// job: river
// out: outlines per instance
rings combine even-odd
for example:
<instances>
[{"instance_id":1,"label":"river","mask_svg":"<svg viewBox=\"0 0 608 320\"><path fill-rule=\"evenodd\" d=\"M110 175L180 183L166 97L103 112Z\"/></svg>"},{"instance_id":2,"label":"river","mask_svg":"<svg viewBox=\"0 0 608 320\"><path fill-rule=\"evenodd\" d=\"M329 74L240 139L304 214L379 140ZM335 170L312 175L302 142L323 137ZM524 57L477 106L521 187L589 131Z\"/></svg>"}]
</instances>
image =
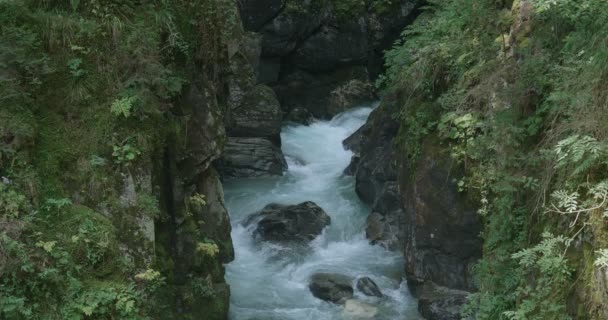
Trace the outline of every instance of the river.
<instances>
[{"instance_id":1,"label":"river","mask_svg":"<svg viewBox=\"0 0 608 320\"><path fill-rule=\"evenodd\" d=\"M385 298L369 298L356 291L354 297L378 307L376 320L419 319L415 299L411 297L403 277L404 262L401 254L370 245L365 238L365 220L371 209L360 201L354 190L355 178L342 174L350 161L352 153L343 149L342 141L364 124L372 109L370 105L349 110L336 116L330 121L317 121L308 126L300 125L285 125L281 131L282 148L287 160L289 168L283 177L240 179L227 180L224 184L226 205L230 214L233 228L232 235L236 257L227 267L226 278L231 287L230 320L322 320L349 319L343 314L341 306L328 303L313 297L308 288L310 276L317 272L332 272L344 274L355 278L367 275L376 282L384 294ZM298 252L269 243L259 243L252 238L252 228L243 227L241 223L246 217L270 203L297 204L306 201L314 201L331 216L331 225L325 229L323 234L312 242L310 250Z\"/></svg>"}]
</instances>

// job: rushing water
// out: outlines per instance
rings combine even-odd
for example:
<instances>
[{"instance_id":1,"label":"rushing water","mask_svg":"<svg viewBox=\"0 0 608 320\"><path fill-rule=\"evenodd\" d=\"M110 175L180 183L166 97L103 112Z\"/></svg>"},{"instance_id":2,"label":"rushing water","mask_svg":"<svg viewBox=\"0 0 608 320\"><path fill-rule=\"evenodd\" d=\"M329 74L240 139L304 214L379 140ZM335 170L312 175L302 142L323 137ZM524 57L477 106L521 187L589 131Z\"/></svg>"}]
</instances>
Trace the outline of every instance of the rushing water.
<instances>
[{"instance_id":1,"label":"rushing water","mask_svg":"<svg viewBox=\"0 0 608 320\"><path fill-rule=\"evenodd\" d=\"M317 272L336 272L354 277L369 276L374 280L385 294L384 298L368 298L355 291L355 297L376 306L379 312L376 320L418 319L415 302L409 293L402 274L404 263L399 254L387 251L378 246L369 245L364 233L365 221L370 209L358 199L354 189L354 178L343 175L343 171L349 164L352 153L343 149L342 141L362 125L371 111L371 107L361 107L342 113L330 121L318 121L309 126L297 125L286 125L281 132L283 150L288 162L289 168L284 177L228 180L225 185L226 204L231 216L233 228L232 236L237 258L228 265L226 278L231 287L230 320L321 320L348 319L342 312L342 307L328 303L313 297L308 288L310 276ZM241 225L244 218L270 203L297 204L309 200L315 202L331 216L331 224L312 244L312 249L305 253L295 253L272 244L255 242L252 236L252 230Z\"/></svg>"}]
</instances>

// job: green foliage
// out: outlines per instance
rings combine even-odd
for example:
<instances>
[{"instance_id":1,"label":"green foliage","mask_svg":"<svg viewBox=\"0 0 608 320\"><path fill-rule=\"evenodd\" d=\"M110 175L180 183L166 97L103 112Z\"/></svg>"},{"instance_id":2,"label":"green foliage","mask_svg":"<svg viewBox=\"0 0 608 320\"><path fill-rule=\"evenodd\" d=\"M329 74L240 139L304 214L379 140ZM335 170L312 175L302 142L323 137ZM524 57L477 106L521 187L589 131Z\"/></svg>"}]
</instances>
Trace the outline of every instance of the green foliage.
<instances>
[{"instance_id":1,"label":"green foliage","mask_svg":"<svg viewBox=\"0 0 608 320\"><path fill-rule=\"evenodd\" d=\"M566 307L564 301L567 294L567 287L570 283L570 277L571 271L564 256L565 252L564 248L570 242L564 236L556 236L546 232L542 234L543 240L536 246L524 249L512 255L514 259L518 260L523 272L529 273L534 272L535 276L532 282L528 280L522 282L515 292L524 299L517 304L517 309L504 312L508 319L516 320L571 319L566 313Z\"/></svg>"},{"instance_id":2,"label":"green foliage","mask_svg":"<svg viewBox=\"0 0 608 320\"><path fill-rule=\"evenodd\" d=\"M28 1L0 1L0 141L0 319L142 319L159 314L173 292L161 298L156 294L166 289L164 278L172 271L136 273L150 268L158 260L146 250L161 245L142 240L137 219L162 216L158 199L153 192L143 192L136 181L137 203L126 206L121 203L124 175L152 171L161 160L159 154L165 147L167 132L172 130L167 119L189 78L220 86L227 60L227 42L235 40L241 31L235 3L230 1L158 1L110 0ZM202 269L211 269L216 265L210 263Z\"/></svg>"},{"instance_id":3,"label":"green foliage","mask_svg":"<svg viewBox=\"0 0 608 320\"><path fill-rule=\"evenodd\" d=\"M608 145L601 143L595 138L588 136L573 135L558 142L554 149L555 154L557 158L555 168L560 169L570 174L569 178L577 182L581 181L574 179L583 177L587 173L597 170L599 166L608 166Z\"/></svg>"},{"instance_id":4,"label":"green foliage","mask_svg":"<svg viewBox=\"0 0 608 320\"><path fill-rule=\"evenodd\" d=\"M13 190L7 185L1 182L0 183L0 211L2 214L11 218L18 218L29 212L29 205L25 196L17 191Z\"/></svg>"},{"instance_id":5,"label":"green foliage","mask_svg":"<svg viewBox=\"0 0 608 320\"><path fill-rule=\"evenodd\" d=\"M140 151L129 143L125 143L121 145L117 145L113 146L113 150L112 155L114 159L117 164L123 164L127 165L133 161L137 158L137 156L141 155L141 151Z\"/></svg>"},{"instance_id":6,"label":"green foliage","mask_svg":"<svg viewBox=\"0 0 608 320\"><path fill-rule=\"evenodd\" d=\"M593 277L587 275L583 283L576 283L595 261L601 260L607 232L603 224L606 215L607 123L608 48L604 36L608 29L608 2L600 0L548 0L522 1L432 0L415 23L404 31L402 41L387 53L387 72L378 82L388 93L398 99L398 117L401 121L399 140L413 165L425 141L439 139L447 151L461 164L465 174L457 183L470 199L476 200L484 223L484 256L475 269L479 292L472 295L463 313L476 319L534 319L603 318L607 308L598 304L601 299L586 299L601 291ZM597 251L595 259L584 260L569 243L584 243ZM568 298L588 307L578 311L566 308ZM572 256L574 262L570 266L565 256ZM533 10L523 7L525 3L532 4ZM547 230L557 235L542 234Z\"/></svg>"},{"instance_id":7,"label":"green foliage","mask_svg":"<svg viewBox=\"0 0 608 320\"><path fill-rule=\"evenodd\" d=\"M475 148L475 137L479 129L480 122L473 114L469 113L463 115L459 115L450 111L449 113L443 115L438 125L438 130L440 137L447 140L451 140L453 144L451 147L451 156L459 162L463 162L472 157L468 150Z\"/></svg>"},{"instance_id":8,"label":"green foliage","mask_svg":"<svg viewBox=\"0 0 608 320\"><path fill-rule=\"evenodd\" d=\"M114 115L119 116L123 116L128 119L132 112L133 104L136 100L136 98L134 97L126 97L124 98L118 99L113 102L111 106L111 111Z\"/></svg>"},{"instance_id":9,"label":"green foliage","mask_svg":"<svg viewBox=\"0 0 608 320\"><path fill-rule=\"evenodd\" d=\"M598 256L594 262L595 266L601 269L605 269L608 268L608 249L601 249L596 252Z\"/></svg>"},{"instance_id":10,"label":"green foliage","mask_svg":"<svg viewBox=\"0 0 608 320\"><path fill-rule=\"evenodd\" d=\"M212 257L216 256L219 252L219 248L216 243L208 242L199 242L197 245L197 251L202 254L206 256Z\"/></svg>"}]
</instances>

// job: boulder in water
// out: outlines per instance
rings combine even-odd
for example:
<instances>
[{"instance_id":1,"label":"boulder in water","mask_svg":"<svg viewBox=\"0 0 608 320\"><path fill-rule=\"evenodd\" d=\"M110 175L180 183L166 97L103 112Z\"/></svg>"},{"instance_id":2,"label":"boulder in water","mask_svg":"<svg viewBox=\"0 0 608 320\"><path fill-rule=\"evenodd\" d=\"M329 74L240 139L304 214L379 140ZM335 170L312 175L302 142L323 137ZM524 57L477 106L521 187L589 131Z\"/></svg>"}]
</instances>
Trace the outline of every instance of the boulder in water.
<instances>
[{"instance_id":1,"label":"boulder in water","mask_svg":"<svg viewBox=\"0 0 608 320\"><path fill-rule=\"evenodd\" d=\"M344 275L332 273L317 273L312 276L309 286L310 290L314 296L322 300L338 304L344 304L347 300L352 299L354 291L352 285L352 279Z\"/></svg>"},{"instance_id":2,"label":"boulder in water","mask_svg":"<svg viewBox=\"0 0 608 320\"><path fill-rule=\"evenodd\" d=\"M345 302L343 313L346 316L351 319L360 320L369 320L374 319L378 312L377 308L371 305L355 299L350 299Z\"/></svg>"},{"instance_id":3,"label":"boulder in water","mask_svg":"<svg viewBox=\"0 0 608 320\"><path fill-rule=\"evenodd\" d=\"M223 177L234 178L257 177L266 176L280 176L287 168L287 164L280 148L275 145L271 140L264 138L229 137L226 142L223 157L217 162L217 166Z\"/></svg>"},{"instance_id":4,"label":"boulder in water","mask_svg":"<svg viewBox=\"0 0 608 320\"><path fill-rule=\"evenodd\" d=\"M259 212L250 216L245 223L247 225L257 221L257 227L254 234L264 240L276 242L307 242L311 241L321 234L324 228L332 221L325 211L313 202L308 201L295 205L291 205L269 204Z\"/></svg>"},{"instance_id":5,"label":"boulder in water","mask_svg":"<svg viewBox=\"0 0 608 320\"><path fill-rule=\"evenodd\" d=\"M368 277L362 277L357 280L357 282L356 286L359 291L368 296L384 297L383 296L383 295L376 283L370 278Z\"/></svg>"}]
</instances>

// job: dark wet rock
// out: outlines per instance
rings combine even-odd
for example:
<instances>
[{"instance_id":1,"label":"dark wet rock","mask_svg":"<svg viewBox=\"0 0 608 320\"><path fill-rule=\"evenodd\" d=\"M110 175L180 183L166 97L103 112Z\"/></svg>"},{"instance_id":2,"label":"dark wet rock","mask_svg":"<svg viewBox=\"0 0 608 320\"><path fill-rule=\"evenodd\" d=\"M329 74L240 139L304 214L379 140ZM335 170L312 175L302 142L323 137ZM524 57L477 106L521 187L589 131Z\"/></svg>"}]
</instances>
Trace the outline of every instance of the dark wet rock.
<instances>
[{"instance_id":1,"label":"dark wet rock","mask_svg":"<svg viewBox=\"0 0 608 320\"><path fill-rule=\"evenodd\" d=\"M282 243L287 242L309 242L313 240L322 233L323 229L330 224L331 220L325 211L313 202L308 201L295 205L291 205L269 204L259 212L252 215L245 221L245 225L256 223L255 235L263 240Z\"/></svg>"},{"instance_id":2,"label":"dark wet rock","mask_svg":"<svg viewBox=\"0 0 608 320\"><path fill-rule=\"evenodd\" d=\"M231 73L228 77L227 85L228 95L226 101L228 108L224 120L228 138L222 159L218 161L218 169L223 177L255 177L273 175L281 175L287 167L281 149L280 133L283 114L276 96L273 90L265 85L260 84L256 85L256 81L252 64L256 62L259 57L259 40L254 36L243 36L242 43L235 47L240 50L233 54L230 64Z\"/></svg>"},{"instance_id":3,"label":"dark wet rock","mask_svg":"<svg viewBox=\"0 0 608 320\"><path fill-rule=\"evenodd\" d=\"M382 72L384 52L397 40L403 29L417 14L416 8L424 1L414 0L402 0L394 2L385 10L364 9L359 12L355 10L346 14L337 11L332 1L288 1L266 0L242 0L240 7L243 24L246 30L261 34L261 60L256 69L258 83L271 84L277 93L284 112L288 113L295 108L307 109L317 118L327 119L349 107L368 100L373 87L368 85L370 79L374 79ZM347 82L353 79L360 80L366 90L346 92L345 88L355 88ZM364 76L353 75L343 76L350 70L357 69L365 71Z\"/></svg>"},{"instance_id":4,"label":"dark wet rock","mask_svg":"<svg viewBox=\"0 0 608 320\"><path fill-rule=\"evenodd\" d=\"M355 153L353 160L347 171L356 176L356 191L362 200L372 205L372 211L368 218L366 232L368 238L373 243L382 245L390 249L403 250L406 258L406 275L411 286L418 286L430 281L445 287L464 290L474 290L471 271L472 265L481 257L480 220L474 209L452 181L459 176L459 171L449 156L443 152L438 141L429 139L424 143L419 161L413 165L404 156L406 152L397 150L394 141L400 125L392 118L396 103L393 96L386 96L380 106L372 112L366 124L354 134L344 141L344 145ZM415 167L415 172L410 172L410 167Z\"/></svg>"},{"instance_id":5,"label":"dark wet rock","mask_svg":"<svg viewBox=\"0 0 608 320\"><path fill-rule=\"evenodd\" d=\"M352 279L344 275L331 273L318 273L313 275L310 281L309 288L313 295L319 299L338 304L343 304L348 300L352 299L354 291L352 285Z\"/></svg>"},{"instance_id":6,"label":"dark wet rock","mask_svg":"<svg viewBox=\"0 0 608 320\"><path fill-rule=\"evenodd\" d=\"M284 0L242 0L238 1L243 25L247 30L258 31L263 26L277 16L284 7Z\"/></svg>"},{"instance_id":7,"label":"dark wet rock","mask_svg":"<svg viewBox=\"0 0 608 320\"><path fill-rule=\"evenodd\" d=\"M206 206L192 206L190 209L192 214L200 221L206 222L200 225L200 232L210 239L214 239L219 249L219 258L221 262L226 263L234 260L234 250L230 235L231 231L230 219L224 201L224 193L219 174L212 167L200 176L196 188L197 192L205 195Z\"/></svg>"},{"instance_id":8,"label":"dark wet rock","mask_svg":"<svg viewBox=\"0 0 608 320\"><path fill-rule=\"evenodd\" d=\"M366 231L367 238L374 244L378 244L393 250L403 250L406 228L405 224L407 220L400 199L397 180L397 156L394 141L398 131L399 125L392 117L394 100L386 96L380 106L371 113L366 124L344 141L343 145L354 153L351 163L344 173L356 176L356 192L362 200L372 206L372 211L368 217Z\"/></svg>"},{"instance_id":9,"label":"dark wet rock","mask_svg":"<svg viewBox=\"0 0 608 320\"><path fill-rule=\"evenodd\" d=\"M357 104L369 101L373 99L373 95L364 90L356 94L352 94L355 90L349 91L348 88L357 89L353 86L348 86L355 81L362 84L369 83L369 77L365 67L359 66L349 66L322 74L315 74L307 72L303 70L296 70L283 77L273 88L277 94L283 110L287 113L294 109L298 108L307 110L317 118L323 119L327 119L332 117L346 108L346 106L351 107ZM333 96L335 103L331 102Z\"/></svg>"},{"instance_id":10,"label":"dark wet rock","mask_svg":"<svg viewBox=\"0 0 608 320\"><path fill-rule=\"evenodd\" d=\"M286 121L308 125L314 121L314 116L307 110L302 108L296 107L287 114L284 119Z\"/></svg>"},{"instance_id":11,"label":"dark wet rock","mask_svg":"<svg viewBox=\"0 0 608 320\"><path fill-rule=\"evenodd\" d=\"M202 173L211 165L212 161L220 156L226 133L223 123L221 111L215 100L210 98L208 92L212 89L204 88L200 88L191 84L185 92L178 106L174 111L174 116L177 121L187 121L187 127L188 133L187 146L188 154L180 155L180 167L182 171L192 176Z\"/></svg>"},{"instance_id":12,"label":"dark wet rock","mask_svg":"<svg viewBox=\"0 0 608 320\"><path fill-rule=\"evenodd\" d=\"M368 51L368 43L367 32L364 18L359 18L352 22L342 24L339 28L333 25L323 25L318 29L299 46L291 59L292 64L298 68L315 73L325 72L334 70L338 67L346 65L352 65L356 63L365 64Z\"/></svg>"},{"instance_id":13,"label":"dark wet rock","mask_svg":"<svg viewBox=\"0 0 608 320\"><path fill-rule=\"evenodd\" d=\"M231 110L232 122L227 128L229 137L278 137L280 133L281 127L282 114L279 103L273 90L265 85L258 85L251 88L244 97L241 105Z\"/></svg>"},{"instance_id":14,"label":"dark wet rock","mask_svg":"<svg viewBox=\"0 0 608 320\"><path fill-rule=\"evenodd\" d=\"M384 188L386 182L393 182L397 180L396 157L396 152L394 149L394 139L397 135L399 124L393 119L392 114L393 110L391 102L386 98L380 106L371 113L366 123L359 134L362 135L358 153L360 158L356 173L356 191L363 201L373 204Z\"/></svg>"},{"instance_id":15,"label":"dark wet rock","mask_svg":"<svg viewBox=\"0 0 608 320\"><path fill-rule=\"evenodd\" d=\"M285 56L293 52L301 41L308 38L314 31L318 29L327 18L329 14L327 3L315 8L316 3L306 2L298 2L291 5L286 5L283 10L270 21L257 30L262 36L262 53L263 57L278 57Z\"/></svg>"},{"instance_id":16,"label":"dark wet rock","mask_svg":"<svg viewBox=\"0 0 608 320\"><path fill-rule=\"evenodd\" d=\"M480 235L482 227L479 215L463 193L459 192L457 187L453 181L462 174L448 153L443 150L436 139L428 139L423 145L420 157L415 166L415 170L411 175L407 164L402 164L400 179L400 191L408 222L407 239L405 243L406 275L410 284L414 285L432 281L438 285L451 288L471 291L475 289L472 279L472 267L482 255L482 242Z\"/></svg>"},{"instance_id":17,"label":"dark wet rock","mask_svg":"<svg viewBox=\"0 0 608 320\"><path fill-rule=\"evenodd\" d=\"M381 291L377 285L371 278L367 277L362 277L357 280L356 286L359 291L368 296L384 297Z\"/></svg>"},{"instance_id":18,"label":"dark wet rock","mask_svg":"<svg viewBox=\"0 0 608 320\"><path fill-rule=\"evenodd\" d=\"M258 83L269 84L275 84L279 80L279 76L281 69L281 62L280 58L262 58L259 63L258 67L256 71L257 79Z\"/></svg>"},{"instance_id":19,"label":"dark wet rock","mask_svg":"<svg viewBox=\"0 0 608 320\"><path fill-rule=\"evenodd\" d=\"M429 282L421 291L419 295L418 310L423 317L428 320L459 320L463 318L460 315L462 308L467 301L468 292L464 291L455 290L437 286Z\"/></svg>"},{"instance_id":20,"label":"dark wet rock","mask_svg":"<svg viewBox=\"0 0 608 320\"><path fill-rule=\"evenodd\" d=\"M242 54L244 54L249 62L254 72L260 68L260 61L262 46L261 48L261 43L262 39L260 35L256 33L251 32L247 32L243 38L242 42L240 45L242 49Z\"/></svg>"},{"instance_id":21,"label":"dark wet rock","mask_svg":"<svg viewBox=\"0 0 608 320\"><path fill-rule=\"evenodd\" d=\"M405 238L406 223L407 219L399 201L399 196L398 187L396 182L391 181L385 183L384 187L380 192L372 207L372 211L367 220L366 235L372 244L378 244L388 249L398 251L403 249Z\"/></svg>"},{"instance_id":22,"label":"dark wet rock","mask_svg":"<svg viewBox=\"0 0 608 320\"><path fill-rule=\"evenodd\" d=\"M231 178L240 177L255 177L281 175L288 168L284 157L280 149L270 139L263 138L228 137L222 158L217 163L218 170L222 173L222 176Z\"/></svg>"},{"instance_id":23,"label":"dark wet rock","mask_svg":"<svg viewBox=\"0 0 608 320\"><path fill-rule=\"evenodd\" d=\"M370 103L376 99L373 85L367 80L353 79L340 85L330 93L327 109L329 114L334 115L342 112L356 105L364 103Z\"/></svg>"}]
</instances>

